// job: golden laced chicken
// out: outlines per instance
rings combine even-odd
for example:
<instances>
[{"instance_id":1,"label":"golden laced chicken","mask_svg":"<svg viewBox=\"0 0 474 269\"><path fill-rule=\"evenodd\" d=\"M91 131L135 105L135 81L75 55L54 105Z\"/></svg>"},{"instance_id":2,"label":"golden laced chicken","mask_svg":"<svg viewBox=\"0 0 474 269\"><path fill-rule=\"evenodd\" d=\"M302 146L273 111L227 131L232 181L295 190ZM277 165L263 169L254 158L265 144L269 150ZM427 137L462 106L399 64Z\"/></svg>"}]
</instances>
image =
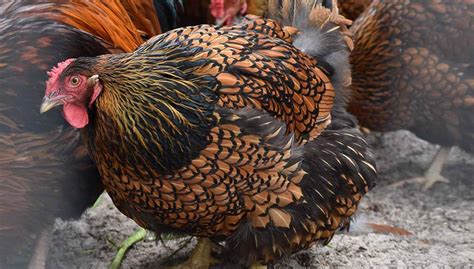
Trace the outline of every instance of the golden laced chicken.
<instances>
[{"instance_id":1,"label":"golden laced chicken","mask_svg":"<svg viewBox=\"0 0 474 269\"><path fill-rule=\"evenodd\" d=\"M447 181L441 174L443 164L448 158L451 147L456 145L469 152L474 152L474 66L474 2L466 0L443 2L431 0L408 1L399 0L395 1L375 1L350 28L354 35L355 48L351 55L353 78L352 88L353 94L349 108L352 113L356 115L361 125L375 131L389 131L401 129L408 129L421 138L442 146L423 176L410 179L422 182L425 190L438 181Z\"/></svg>"},{"instance_id":2,"label":"golden laced chicken","mask_svg":"<svg viewBox=\"0 0 474 269\"><path fill-rule=\"evenodd\" d=\"M238 24L228 27L204 25L180 28L152 38L132 53L74 58L60 63L50 73L40 112L45 112L56 106L63 105L64 118L74 127L79 128L100 173L105 187L118 209L141 226L158 233L179 232L197 236L198 244L185 265L191 268L206 268L210 266L211 242L222 242L228 258L250 265L265 265L317 243L327 244L338 230L348 228L351 218L364 194L373 187L376 175L375 163L366 142L356 128L352 117L345 112L344 90L350 79L347 47L337 25L347 22L335 12L315 1L275 1L269 2L269 17L277 20L247 17Z\"/></svg>"},{"instance_id":3,"label":"golden laced chicken","mask_svg":"<svg viewBox=\"0 0 474 269\"><path fill-rule=\"evenodd\" d=\"M51 228L56 217L68 218L77 217L96 200L103 189L98 172L81 141L78 130L69 127L58 112L38 120L40 101L47 77L46 73L53 65L70 57L91 56L113 52L131 52L143 42L143 37L153 36L177 24L175 17L157 19L152 1L51 1L10 1L0 4L0 149L0 268L23 268L28 267L41 268L45 265Z\"/></svg>"}]
</instances>

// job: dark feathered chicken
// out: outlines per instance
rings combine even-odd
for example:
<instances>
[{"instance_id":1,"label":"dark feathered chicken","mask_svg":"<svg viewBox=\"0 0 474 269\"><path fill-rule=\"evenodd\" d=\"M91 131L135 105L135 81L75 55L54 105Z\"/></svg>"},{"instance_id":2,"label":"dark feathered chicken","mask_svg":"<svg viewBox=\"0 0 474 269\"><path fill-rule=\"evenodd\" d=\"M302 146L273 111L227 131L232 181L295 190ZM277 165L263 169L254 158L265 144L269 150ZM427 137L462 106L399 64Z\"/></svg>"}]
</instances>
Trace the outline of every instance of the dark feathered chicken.
<instances>
[{"instance_id":1,"label":"dark feathered chicken","mask_svg":"<svg viewBox=\"0 0 474 269\"><path fill-rule=\"evenodd\" d=\"M303 32L291 40L296 28L282 28L275 21L249 17L233 27L196 26L178 29L153 38L133 53L73 59L60 63L51 73L42 107L43 112L62 104L65 118L73 126L81 128L108 192L119 210L143 227L157 232L172 231L184 232L200 237L199 245L188 263L193 269L209 265L209 257L200 260L199 254L209 253L209 240L225 241L230 258L242 260L247 264L271 262L318 242L327 243L338 229L346 228L362 196L372 187L375 175L374 162L365 142L352 127L353 123L342 111L343 99L338 99L331 120L331 113L335 96L334 87L341 90L348 77L347 51L343 39L330 21L341 22L340 17L312 1L298 1L295 8L292 1L271 1L270 14L282 21L292 21Z\"/></svg>"},{"instance_id":2,"label":"dark feathered chicken","mask_svg":"<svg viewBox=\"0 0 474 269\"><path fill-rule=\"evenodd\" d=\"M69 127L57 111L39 120L39 105L47 76L45 72L58 61L71 57L99 55L108 51L96 39L82 32L54 22L37 19L16 19L2 18L0 24L0 193L0 268L24 268L32 254L33 245L43 230L51 225L56 217L70 218L77 217L90 205L95 201L103 189L97 170L88 156L86 148L81 145L78 131Z\"/></svg>"},{"instance_id":3,"label":"dark feathered chicken","mask_svg":"<svg viewBox=\"0 0 474 269\"><path fill-rule=\"evenodd\" d=\"M387 131L407 128L421 138L444 147L450 147L456 145L469 152L474 152L474 45L474 1L460 0L446 2L420 0L416 1L396 1L375 1L354 25L351 29L354 34L355 48L351 55L351 63L353 67L353 97L350 103L350 111L356 115L362 125L376 131ZM442 147L425 175L426 188L438 180L445 180L440 174L443 163L449 155L449 150Z\"/></svg>"}]
</instances>

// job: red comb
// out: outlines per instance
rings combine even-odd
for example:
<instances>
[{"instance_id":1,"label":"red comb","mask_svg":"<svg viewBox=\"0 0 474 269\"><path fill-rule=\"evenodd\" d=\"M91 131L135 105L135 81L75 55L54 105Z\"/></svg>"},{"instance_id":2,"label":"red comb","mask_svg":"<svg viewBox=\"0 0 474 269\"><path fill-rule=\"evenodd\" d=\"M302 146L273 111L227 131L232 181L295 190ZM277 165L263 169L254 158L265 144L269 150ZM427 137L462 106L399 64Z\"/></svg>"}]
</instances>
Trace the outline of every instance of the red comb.
<instances>
[{"instance_id":1,"label":"red comb","mask_svg":"<svg viewBox=\"0 0 474 269\"><path fill-rule=\"evenodd\" d=\"M58 81L59 77L59 75L63 72L65 68L71 64L74 60L75 59L71 58L59 63L58 64L57 66L52 68L50 72L49 70L47 73L49 77L49 78L46 83L46 90L45 94L48 95L55 89L54 85L56 85Z\"/></svg>"}]
</instances>

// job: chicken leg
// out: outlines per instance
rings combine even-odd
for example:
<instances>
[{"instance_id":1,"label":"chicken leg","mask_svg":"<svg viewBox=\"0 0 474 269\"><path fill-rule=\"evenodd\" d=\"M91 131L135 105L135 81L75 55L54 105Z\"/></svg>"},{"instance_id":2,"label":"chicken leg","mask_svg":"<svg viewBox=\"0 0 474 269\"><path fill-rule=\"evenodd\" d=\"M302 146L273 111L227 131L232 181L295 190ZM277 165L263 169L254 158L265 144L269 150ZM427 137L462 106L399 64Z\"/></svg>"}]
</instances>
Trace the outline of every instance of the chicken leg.
<instances>
[{"instance_id":1,"label":"chicken leg","mask_svg":"<svg viewBox=\"0 0 474 269\"><path fill-rule=\"evenodd\" d=\"M49 247L51 242L53 226L44 229L41 233L36 241L35 250L34 248L33 254L28 267L30 269L42 269L46 268L47 259L48 257Z\"/></svg>"},{"instance_id":2,"label":"chicken leg","mask_svg":"<svg viewBox=\"0 0 474 269\"><path fill-rule=\"evenodd\" d=\"M211 265L216 263L215 259L211 257L212 245L214 244L207 238L198 238L198 241L188 260L185 262L176 266L170 268L176 269L180 268L185 269L208 269Z\"/></svg>"},{"instance_id":3,"label":"chicken leg","mask_svg":"<svg viewBox=\"0 0 474 269\"><path fill-rule=\"evenodd\" d=\"M116 269L120 268L120 266L123 260L126 253L129 249L132 246L136 243L140 241L144 240L146 234L146 230L142 228L140 228L140 229L130 236L124 241L123 241L118 250L116 255L109 268L110 269Z\"/></svg>"},{"instance_id":4,"label":"chicken leg","mask_svg":"<svg viewBox=\"0 0 474 269\"><path fill-rule=\"evenodd\" d=\"M422 190L427 190L437 182L444 182L448 184L449 180L441 175L441 172L444 164L449 157L450 152L451 148L449 147L441 147L438 151L435 156L431 162L429 167L426 171L423 176L411 178L397 182L398 183L390 184L393 186L400 186L406 183L413 182L417 182L423 184Z\"/></svg>"}]
</instances>

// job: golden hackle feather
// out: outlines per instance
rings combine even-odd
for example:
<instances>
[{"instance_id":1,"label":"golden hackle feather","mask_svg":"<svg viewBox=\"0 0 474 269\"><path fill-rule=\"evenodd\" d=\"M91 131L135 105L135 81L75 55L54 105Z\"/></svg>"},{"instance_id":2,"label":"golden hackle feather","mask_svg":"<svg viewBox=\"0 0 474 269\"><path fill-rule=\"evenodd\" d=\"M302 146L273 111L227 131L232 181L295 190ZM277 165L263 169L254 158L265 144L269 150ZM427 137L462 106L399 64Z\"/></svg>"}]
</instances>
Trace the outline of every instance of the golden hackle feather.
<instances>
[{"instance_id":1,"label":"golden hackle feather","mask_svg":"<svg viewBox=\"0 0 474 269\"><path fill-rule=\"evenodd\" d=\"M40 15L56 21L61 22L99 37L105 41L110 49L116 49L123 52L130 52L137 48L143 41L142 34L146 34L150 37L155 35L161 33L160 25L151 0L138 1L134 0L116 1L118 0L108 1L93 0L91 1L67 1L49 0L44 1L39 4L31 4L31 9L25 9L25 13L33 15Z\"/></svg>"}]
</instances>

